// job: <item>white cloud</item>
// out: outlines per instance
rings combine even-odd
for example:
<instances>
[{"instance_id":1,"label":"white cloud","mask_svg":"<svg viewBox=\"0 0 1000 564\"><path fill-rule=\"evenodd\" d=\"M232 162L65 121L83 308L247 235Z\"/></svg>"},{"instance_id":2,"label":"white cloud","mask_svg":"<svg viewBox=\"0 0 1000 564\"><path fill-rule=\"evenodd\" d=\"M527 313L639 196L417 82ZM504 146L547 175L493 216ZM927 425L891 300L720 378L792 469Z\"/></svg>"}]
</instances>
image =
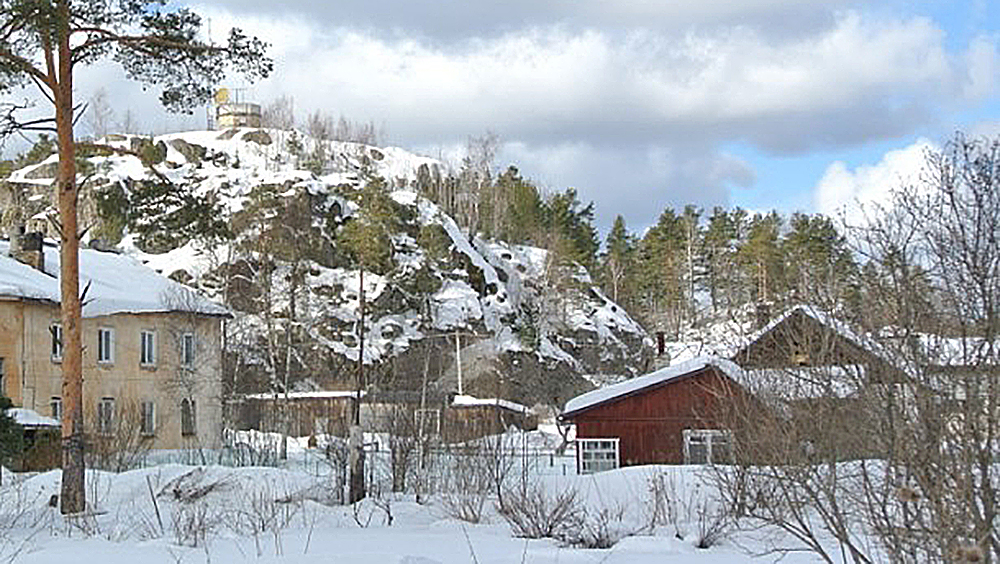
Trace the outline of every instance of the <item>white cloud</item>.
<instances>
[{"instance_id":1,"label":"white cloud","mask_svg":"<svg viewBox=\"0 0 1000 564\"><path fill-rule=\"evenodd\" d=\"M996 43L981 36L964 57L950 56L944 46L942 30L927 19L871 20L856 12L845 12L816 34L775 40L748 26L723 26L700 32L668 33L639 28L623 33L593 28L578 30L558 25L520 29L490 38L472 38L443 45L404 33L388 38L358 29L325 28L316 22L241 16L239 25L264 36L276 46L277 74L254 88L261 100L285 93L294 95L301 114L317 108L383 124L403 144L440 143L492 128L505 138L528 142L608 141L671 144L743 138L777 152L798 152L821 146L841 146L910 131L944 100L989 93ZM234 23L234 15L215 11L212 24L219 28Z\"/></svg>"},{"instance_id":2,"label":"white cloud","mask_svg":"<svg viewBox=\"0 0 1000 564\"><path fill-rule=\"evenodd\" d=\"M835 217L844 217L851 223L858 223L862 218L862 210L871 206L888 203L893 190L917 181L923 168L926 151L935 149L934 145L926 139L921 139L904 148L887 152L879 162L873 165L863 165L851 170L843 162L837 161L829 166L814 190L816 210L821 213Z\"/></svg>"}]
</instances>

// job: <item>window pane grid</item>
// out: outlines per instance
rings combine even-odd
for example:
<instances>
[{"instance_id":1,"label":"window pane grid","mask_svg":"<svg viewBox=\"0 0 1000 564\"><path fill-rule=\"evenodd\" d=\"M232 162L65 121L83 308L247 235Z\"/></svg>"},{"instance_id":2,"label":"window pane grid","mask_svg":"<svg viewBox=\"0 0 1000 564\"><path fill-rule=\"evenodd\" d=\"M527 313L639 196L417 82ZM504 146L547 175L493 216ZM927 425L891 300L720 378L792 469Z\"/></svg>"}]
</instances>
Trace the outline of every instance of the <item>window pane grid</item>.
<instances>
[{"instance_id":1,"label":"window pane grid","mask_svg":"<svg viewBox=\"0 0 1000 564\"><path fill-rule=\"evenodd\" d=\"M580 454L581 468L581 473L591 473L614 469L618 468L619 453L618 448L619 444L617 440L585 439L578 439L578 446Z\"/></svg>"}]
</instances>

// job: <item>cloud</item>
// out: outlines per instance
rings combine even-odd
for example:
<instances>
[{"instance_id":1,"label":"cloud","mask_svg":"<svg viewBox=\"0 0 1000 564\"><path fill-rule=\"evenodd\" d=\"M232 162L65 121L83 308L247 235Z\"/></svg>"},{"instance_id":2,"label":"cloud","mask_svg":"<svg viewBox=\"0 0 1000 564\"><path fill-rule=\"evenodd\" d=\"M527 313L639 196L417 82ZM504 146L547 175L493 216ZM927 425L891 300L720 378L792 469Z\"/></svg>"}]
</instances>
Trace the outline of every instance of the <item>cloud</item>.
<instances>
[{"instance_id":1,"label":"cloud","mask_svg":"<svg viewBox=\"0 0 1000 564\"><path fill-rule=\"evenodd\" d=\"M711 0L695 2L667 2L656 0L633 0L626 2L609 2L605 0L509 0L505 2L472 2L465 0L412 0L404 3L393 0L343 0L336 2L318 2L311 0L290 0L278 3L261 0L216 0L199 9L224 10L241 15L265 15L268 19L293 17L318 22L327 27L346 27L388 36L399 33L421 37L434 42L448 42L473 36L480 37L493 36L519 29L556 24L577 28L628 29L638 27L662 30L678 30L696 26L727 25L737 23L764 28L782 36L828 22L831 10L847 5L848 0Z\"/></svg>"},{"instance_id":2,"label":"cloud","mask_svg":"<svg viewBox=\"0 0 1000 564\"><path fill-rule=\"evenodd\" d=\"M855 12L845 12L817 34L776 41L748 26L727 26L706 31L665 33L640 28L621 33L594 28L579 30L557 25L521 29L490 38L473 37L443 46L406 34L389 38L352 28L323 29L319 24L292 19L275 22L265 18L241 18L240 25L272 40L278 65L276 75L254 88L261 99L292 93L300 109L320 109L386 124L397 139L410 145L440 142L491 128L504 138L533 143L562 143L583 140L644 144L743 139L774 152L794 154L819 148L841 147L909 132L932 117L936 107L950 99L986 96L996 88L989 78L997 43L979 37L964 58L946 52L942 30L927 19L870 20ZM212 25L235 23L234 15L217 11Z\"/></svg>"},{"instance_id":3,"label":"cloud","mask_svg":"<svg viewBox=\"0 0 1000 564\"><path fill-rule=\"evenodd\" d=\"M862 210L871 206L888 203L893 190L917 181L924 165L926 151L935 150L936 146L926 139L920 139L909 146L886 153L880 161L873 165L863 165L851 170L841 161L834 162L828 168L814 190L816 209L821 213L834 217L844 217L849 223L856 224L862 219Z\"/></svg>"},{"instance_id":4,"label":"cloud","mask_svg":"<svg viewBox=\"0 0 1000 564\"><path fill-rule=\"evenodd\" d=\"M847 0L831 3L814 0L770 0L681 2L579 0L575 2L513 0L509 3L354 0L328 4L295 0L281 3L216 1L194 9L207 16L217 39L232 25L270 41L277 65L274 76L251 87L234 78L227 86L249 86L246 97L264 103L283 95L292 95L300 119L316 109L386 128L389 142L408 148L462 146L467 136L494 130L505 143L504 155L555 191L574 186L604 214L611 216L627 205L630 225L651 222L664 206L691 202L705 206L728 203L730 187L752 185L756 176L750 165L725 153L723 147L743 144L767 156L799 156L820 149L830 151L915 134L946 115L995 96L998 37L979 34L966 46L950 47L939 24L924 17L892 17L845 9ZM154 98L103 65L82 72L76 85L82 98L104 85L118 110L131 108L149 132L204 125L203 113L187 118L164 117ZM626 204L624 194L638 203Z\"/></svg>"}]
</instances>

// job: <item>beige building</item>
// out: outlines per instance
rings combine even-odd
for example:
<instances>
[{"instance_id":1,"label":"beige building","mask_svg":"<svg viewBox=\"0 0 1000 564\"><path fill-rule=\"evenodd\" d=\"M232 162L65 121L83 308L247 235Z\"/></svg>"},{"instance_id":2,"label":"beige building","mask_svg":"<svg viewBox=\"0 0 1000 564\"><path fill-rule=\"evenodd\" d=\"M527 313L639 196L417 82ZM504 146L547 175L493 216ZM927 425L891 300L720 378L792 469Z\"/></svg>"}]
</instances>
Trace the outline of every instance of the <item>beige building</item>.
<instances>
[{"instance_id":1,"label":"beige building","mask_svg":"<svg viewBox=\"0 0 1000 564\"><path fill-rule=\"evenodd\" d=\"M153 448L166 449L220 446L222 427L221 388L222 322L228 311L183 286L120 254L80 249L81 290L84 294L83 344L84 407L87 432L105 435L137 434ZM43 245L36 239L21 250L0 242L0 388L15 404L58 419L61 415L61 362L63 350L57 273L59 269L58 248Z\"/></svg>"}]
</instances>

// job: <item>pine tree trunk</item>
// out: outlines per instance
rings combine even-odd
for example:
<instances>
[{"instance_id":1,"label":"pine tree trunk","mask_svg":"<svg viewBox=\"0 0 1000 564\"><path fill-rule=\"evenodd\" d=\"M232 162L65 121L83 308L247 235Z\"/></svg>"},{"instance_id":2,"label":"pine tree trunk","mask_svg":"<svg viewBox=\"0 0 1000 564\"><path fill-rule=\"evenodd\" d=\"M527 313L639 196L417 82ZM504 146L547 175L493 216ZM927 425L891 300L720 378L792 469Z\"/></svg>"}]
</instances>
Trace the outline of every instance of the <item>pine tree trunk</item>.
<instances>
[{"instance_id":1,"label":"pine tree trunk","mask_svg":"<svg viewBox=\"0 0 1000 564\"><path fill-rule=\"evenodd\" d=\"M62 476L60 509L63 514L73 514L85 511L85 474L82 392L82 365L81 302L79 292L79 234L77 222L77 197L74 137L73 133L72 68L68 32L69 9L67 1L59 1L58 10L61 22L56 39L58 43L58 84L53 90L55 105L59 160L56 186L61 229L60 269L61 313L63 330L62 391L64 409L62 419Z\"/></svg>"},{"instance_id":2,"label":"pine tree trunk","mask_svg":"<svg viewBox=\"0 0 1000 564\"><path fill-rule=\"evenodd\" d=\"M355 503L365 497L363 434L360 425L360 409L361 397L364 386L364 332L365 310L364 283L364 265L359 272L359 308L360 312L359 329L359 349L356 394L354 405L353 424L350 429L349 440L349 503Z\"/></svg>"}]
</instances>

